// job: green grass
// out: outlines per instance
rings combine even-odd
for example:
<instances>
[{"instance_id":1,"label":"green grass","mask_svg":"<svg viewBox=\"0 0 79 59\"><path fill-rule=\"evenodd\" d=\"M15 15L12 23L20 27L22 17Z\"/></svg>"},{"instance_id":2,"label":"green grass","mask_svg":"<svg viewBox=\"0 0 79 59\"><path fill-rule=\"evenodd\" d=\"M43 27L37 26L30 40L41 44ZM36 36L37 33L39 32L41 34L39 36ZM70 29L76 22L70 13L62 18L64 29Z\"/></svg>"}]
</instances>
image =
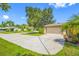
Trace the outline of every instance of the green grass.
<instances>
[{"instance_id":1,"label":"green grass","mask_svg":"<svg viewBox=\"0 0 79 59\"><path fill-rule=\"evenodd\" d=\"M66 42L64 47L60 52L55 55L57 56L79 56L79 46L72 44L73 43Z\"/></svg>"},{"instance_id":2,"label":"green grass","mask_svg":"<svg viewBox=\"0 0 79 59\"><path fill-rule=\"evenodd\" d=\"M0 32L2 34L10 34L14 32L12 32Z\"/></svg>"},{"instance_id":3,"label":"green grass","mask_svg":"<svg viewBox=\"0 0 79 59\"><path fill-rule=\"evenodd\" d=\"M1 38L0 39L0 56L24 56L22 55L31 56L40 56L44 54L40 54L27 49L21 47L16 45L16 44L11 43Z\"/></svg>"},{"instance_id":4,"label":"green grass","mask_svg":"<svg viewBox=\"0 0 79 59\"><path fill-rule=\"evenodd\" d=\"M36 33L30 33L32 34L27 34L33 36L39 36L44 34Z\"/></svg>"},{"instance_id":5,"label":"green grass","mask_svg":"<svg viewBox=\"0 0 79 59\"><path fill-rule=\"evenodd\" d=\"M22 31L18 32L9 32L3 31L5 32L0 32L2 34L8 34L19 33L24 33Z\"/></svg>"},{"instance_id":6,"label":"green grass","mask_svg":"<svg viewBox=\"0 0 79 59\"><path fill-rule=\"evenodd\" d=\"M35 33L30 32L30 33L23 34L26 35L36 36L40 36L44 34L42 34L37 32Z\"/></svg>"},{"instance_id":7,"label":"green grass","mask_svg":"<svg viewBox=\"0 0 79 59\"><path fill-rule=\"evenodd\" d=\"M18 33L22 33L20 32L0 32L2 34L7 34Z\"/></svg>"}]
</instances>

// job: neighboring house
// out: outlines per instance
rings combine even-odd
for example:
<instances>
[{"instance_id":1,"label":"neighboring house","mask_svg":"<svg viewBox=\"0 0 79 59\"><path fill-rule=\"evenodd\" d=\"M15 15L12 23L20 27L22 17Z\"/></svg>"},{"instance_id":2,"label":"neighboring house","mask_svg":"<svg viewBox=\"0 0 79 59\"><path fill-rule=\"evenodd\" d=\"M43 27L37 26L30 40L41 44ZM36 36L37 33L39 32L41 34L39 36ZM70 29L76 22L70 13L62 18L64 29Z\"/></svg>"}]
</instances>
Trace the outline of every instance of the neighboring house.
<instances>
[{"instance_id":1,"label":"neighboring house","mask_svg":"<svg viewBox=\"0 0 79 59\"><path fill-rule=\"evenodd\" d=\"M8 30L13 31L14 29L14 27L0 27L0 32L7 31Z\"/></svg>"},{"instance_id":2,"label":"neighboring house","mask_svg":"<svg viewBox=\"0 0 79 59\"><path fill-rule=\"evenodd\" d=\"M4 28L0 28L0 32L6 31L6 29Z\"/></svg>"},{"instance_id":3,"label":"neighboring house","mask_svg":"<svg viewBox=\"0 0 79 59\"><path fill-rule=\"evenodd\" d=\"M48 33L59 34L61 33L61 24L47 24L49 25L45 25L45 28L44 33Z\"/></svg>"},{"instance_id":4,"label":"neighboring house","mask_svg":"<svg viewBox=\"0 0 79 59\"><path fill-rule=\"evenodd\" d=\"M15 28L17 27L0 27L0 32L7 31L7 30L11 31L20 30Z\"/></svg>"}]
</instances>

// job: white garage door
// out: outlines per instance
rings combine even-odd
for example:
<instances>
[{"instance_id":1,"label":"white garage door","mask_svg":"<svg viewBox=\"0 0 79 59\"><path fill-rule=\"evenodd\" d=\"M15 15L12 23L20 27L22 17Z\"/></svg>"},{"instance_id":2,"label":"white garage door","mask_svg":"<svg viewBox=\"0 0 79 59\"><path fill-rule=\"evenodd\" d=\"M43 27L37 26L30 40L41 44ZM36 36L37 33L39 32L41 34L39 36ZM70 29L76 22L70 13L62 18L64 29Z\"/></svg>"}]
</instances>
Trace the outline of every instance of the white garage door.
<instances>
[{"instance_id":1,"label":"white garage door","mask_svg":"<svg viewBox=\"0 0 79 59\"><path fill-rule=\"evenodd\" d=\"M61 32L61 31L60 27L47 27L46 30L47 33L51 33L60 34Z\"/></svg>"}]
</instances>

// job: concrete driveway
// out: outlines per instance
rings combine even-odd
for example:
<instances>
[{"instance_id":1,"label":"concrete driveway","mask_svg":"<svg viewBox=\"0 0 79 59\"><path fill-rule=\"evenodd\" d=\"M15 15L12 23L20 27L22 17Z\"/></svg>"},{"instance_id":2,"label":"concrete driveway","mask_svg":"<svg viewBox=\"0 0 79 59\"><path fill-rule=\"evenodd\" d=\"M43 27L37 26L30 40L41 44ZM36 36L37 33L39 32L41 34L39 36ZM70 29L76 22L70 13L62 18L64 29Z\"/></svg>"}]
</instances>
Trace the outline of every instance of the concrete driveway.
<instances>
[{"instance_id":1,"label":"concrete driveway","mask_svg":"<svg viewBox=\"0 0 79 59\"><path fill-rule=\"evenodd\" d=\"M64 40L62 35L58 34L47 34L40 36L33 36L23 35L18 33L16 34L0 34L0 37L4 38L6 40L16 44L24 48L37 52L43 54L55 54L61 50L63 48L64 44Z\"/></svg>"}]
</instances>

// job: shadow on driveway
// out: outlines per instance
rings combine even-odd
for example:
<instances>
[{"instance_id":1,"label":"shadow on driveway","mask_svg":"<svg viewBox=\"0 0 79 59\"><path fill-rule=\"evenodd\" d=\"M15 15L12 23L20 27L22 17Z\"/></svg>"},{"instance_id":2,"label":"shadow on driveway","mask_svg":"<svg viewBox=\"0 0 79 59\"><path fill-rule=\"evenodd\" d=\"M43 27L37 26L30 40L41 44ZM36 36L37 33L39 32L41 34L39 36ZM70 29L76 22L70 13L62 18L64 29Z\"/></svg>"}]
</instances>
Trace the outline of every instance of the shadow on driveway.
<instances>
[{"instance_id":1,"label":"shadow on driveway","mask_svg":"<svg viewBox=\"0 0 79 59\"><path fill-rule=\"evenodd\" d=\"M64 40L62 39L54 39L54 41L62 45L64 44Z\"/></svg>"}]
</instances>

